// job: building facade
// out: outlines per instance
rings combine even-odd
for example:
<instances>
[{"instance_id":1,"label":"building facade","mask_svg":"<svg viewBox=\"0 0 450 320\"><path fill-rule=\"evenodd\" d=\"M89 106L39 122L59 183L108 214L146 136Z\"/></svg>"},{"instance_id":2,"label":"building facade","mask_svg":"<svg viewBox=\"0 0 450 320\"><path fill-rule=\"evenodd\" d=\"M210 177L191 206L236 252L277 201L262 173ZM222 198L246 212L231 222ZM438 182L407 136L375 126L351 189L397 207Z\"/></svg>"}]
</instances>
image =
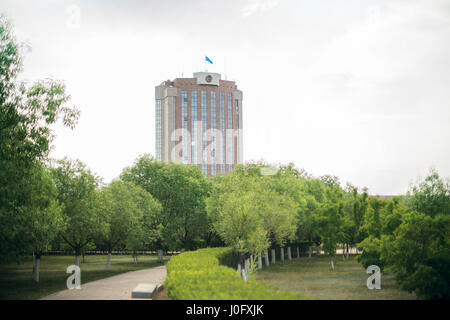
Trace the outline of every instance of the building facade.
<instances>
[{"instance_id":1,"label":"building facade","mask_svg":"<svg viewBox=\"0 0 450 320\"><path fill-rule=\"evenodd\" d=\"M190 78L178 78L172 81L168 80L155 87L156 148L155 153L157 160L168 162L181 162L187 164L195 164L201 169L205 176L213 176L227 173L232 171L236 164L243 162L242 109L242 91L238 90L234 81L221 80L221 74L208 72L197 72Z\"/></svg>"}]
</instances>

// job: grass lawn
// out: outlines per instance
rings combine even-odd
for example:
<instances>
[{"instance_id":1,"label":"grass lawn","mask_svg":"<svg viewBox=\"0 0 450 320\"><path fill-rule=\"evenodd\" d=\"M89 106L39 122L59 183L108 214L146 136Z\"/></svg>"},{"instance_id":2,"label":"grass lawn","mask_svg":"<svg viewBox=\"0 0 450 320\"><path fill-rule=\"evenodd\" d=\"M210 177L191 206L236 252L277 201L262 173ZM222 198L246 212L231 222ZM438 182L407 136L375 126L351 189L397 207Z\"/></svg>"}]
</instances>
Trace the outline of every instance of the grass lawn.
<instances>
[{"instance_id":1,"label":"grass lawn","mask_svg":"<svg viewBox=\"0 0 450 320\"><path fill-rule=\"evenodd\" d=\"M319 299L334 300L373 300L380 299L393 300L416 299L416 295L400 290L397 286L393 275L387 274L381 274L381 290L369 290L366 285L367 278L371 275L366 273L364 268L359 264L354 256L350 256L348 260L343 261L341 256L336 257L336 263L335 270L331 272L330 257L303 257L282 263L278 262L257 272L256 279L265 281L267 283L283 289L295 292L305 296L318 297Z\"/></svg>"},{"instance_id":2,"label":"grass lawn","mask_svg":"<svg viewBox=\"0 0 450 320\"><path fill-rule=\"evenodd\" d=\"M66 284L67 278L71 275L66 273L66 268L70 265L75 264L75 256L42 256L40 264L40 283L35 283L32 279L32 257L20 264L14 263L0 264L0 299L38 299L61 290L67 289ZM139 256L138 264L134 264L133 260L131 255L112 255L111 260L111 266L109 271L105 270L107 255L85 255L85 264L80 257L81 279L81 284L96 280L116 275L121 273L154 267L160 265L157 261L157 255L151 255ZM164 257L165 263L170 257Z\"/></svg>"}]
</instances>

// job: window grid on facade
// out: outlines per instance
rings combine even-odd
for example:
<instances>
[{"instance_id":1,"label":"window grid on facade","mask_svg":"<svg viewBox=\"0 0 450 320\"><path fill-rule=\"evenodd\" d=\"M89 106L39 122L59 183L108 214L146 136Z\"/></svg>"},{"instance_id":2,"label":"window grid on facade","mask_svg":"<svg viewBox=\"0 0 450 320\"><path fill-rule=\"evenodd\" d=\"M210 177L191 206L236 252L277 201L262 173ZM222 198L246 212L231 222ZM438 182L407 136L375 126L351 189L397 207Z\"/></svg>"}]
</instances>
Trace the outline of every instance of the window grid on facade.
<instances>
[{"instance_id":1,"label":"window grid on facade","mask_svg":"<svg viewBox=\"0 0 450 320\"><path fill-rule=\"evenodd\" d=\"M206 136L207 130L207 92L205 91L201 91L201 110L202 142L202 170L206 168L207 160L207 141L208 137Z\"/></svg>"},{"instance_id":2,"label":"window grid on facade","mask_svg":"<svg viewBox=\"0 0 450 320\"><path fill-rule=\"evenodd\" d=\"M156 159L158 160L162 160L162 100L157 98L156 103L155 117L156 123L155 137L156 149Z\"/></svg>"},{"instance_id":3,"label":"window grid on facade","mask_svg":"<svg viewBox=\"0 0 450 320\"><path fill-rule=\"evenodd\" d=\"M197 164L197 147L198 143L197 126L197 91L192 91L191 94L191 135L192 139L191 148L191 163L193 164Z\"/></svg>"},{"instance_id":4,"label":"window grid on facade","mask_svg":"<svg viewBox=\"0 0 450 320\"><path fill-rule=\"evenodd\" d=\"M227 125L228 123L227 129L228 127L227 133L228 137L227 138L227 145L228 171L232 171L233 155L233 132L232 119L233 121L232 112L232 94L228 92L227 99Z\"/></svg>"},{"instance_id":5,"label":"window grid on facade","mask_svg":"<svg viewBox=\"0 0 450 320\"><path fill-rule=\"evenodd\" d=\"M239 101L240 100L236 99L235 100L236 118L235 127L237 130L237 145L239 146L240 125L239 120ZM237 147L236 150L236 157L238 160L239 162L239 147Z\"/></svg>"},{"instance_id":6,"label":"window grid on facade","mask_svg":"<svg viewBox=\"0 0 450 320\"><path fill-rule=\"evenodd\" d=\"M182 151L183 163L187 164L188 162L188 135L187 137L188 129L188 95L187 91L182 91Z\"/></svg>"},{"instance_id":7,"label":"window grid on facade","mask_svg":"<svg viewBox=\"0 0 450 320\"><path fill-rule=\"evenodd\" d=\"M175 130L176 126L176 97L171 97L173 98L172 105L172 116L173 114L172 122L173 130Z\"/></svg>"},{"instance_id":8,"label":"window grid on facade","mask_svg":"<svg viewBox=\"0 0 450 320\"><path fill-rule=\"evenodd\" d=\"M225 100L223 92L220 92L220 106L219 104L220 110L220 127L222 139L221 140L221 169L221 173L225 173L226 154L225 133L225 111L224 100Z\"/></svg>"},{"instance_id":9,"label":"window grid on facade","mask_svg":"<svg viewBox=\"0 0 450 320\"><path fill-rule=\"evenodd\" d=\"M211 100L210 98L211 120L211 165L212 163L211 173L213 176L217 175L216 160L216 126L217 128L216 121L216 94L215 90L210 92Z\"/></svg>"}]
</instances>

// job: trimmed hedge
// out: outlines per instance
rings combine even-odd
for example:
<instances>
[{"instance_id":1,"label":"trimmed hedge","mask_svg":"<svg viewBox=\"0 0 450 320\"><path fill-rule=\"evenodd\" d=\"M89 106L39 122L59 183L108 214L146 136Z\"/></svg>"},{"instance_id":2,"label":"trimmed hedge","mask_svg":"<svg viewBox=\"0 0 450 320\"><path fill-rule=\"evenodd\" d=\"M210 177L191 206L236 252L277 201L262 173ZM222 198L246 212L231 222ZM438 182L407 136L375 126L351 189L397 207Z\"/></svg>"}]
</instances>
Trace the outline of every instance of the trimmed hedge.
<instances>
[{"instance_id":1,"label":"trimmed hedge","mask_svg":"<svg viewBox=\"0 0 450 320\"><path fill-rule=\"evenodd\" d=\"M171 299L188 300L285 300L310 299L297 294L279 289L259 281L251 280L246 281L241 280L236 270L220 264L221 258L230 254L231 248L207 248L185 253L172 257L167 264L167 278L164 285Z\"/></svg>"}]
</instances>

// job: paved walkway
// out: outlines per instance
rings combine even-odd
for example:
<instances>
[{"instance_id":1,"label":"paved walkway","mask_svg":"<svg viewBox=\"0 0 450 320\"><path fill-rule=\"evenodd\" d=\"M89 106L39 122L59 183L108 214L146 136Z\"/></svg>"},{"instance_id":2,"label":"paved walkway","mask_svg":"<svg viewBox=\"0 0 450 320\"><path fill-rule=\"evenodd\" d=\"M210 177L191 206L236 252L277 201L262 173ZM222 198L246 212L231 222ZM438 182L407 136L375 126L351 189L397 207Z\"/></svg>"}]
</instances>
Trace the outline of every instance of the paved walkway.
<instances>
[{"instance_id":1,"label":"paved walkway","mask_svg":"<svg viewBox=\"0 0 450 320\"><path fill-rule=\"evenodd\" d=\"M162 284L166 277L166 266L159 266L153 268L129 272L103 279L90 282L85 284L81 283L81 289L64 290L45 297L41 300L127 300L131 299L131 291L140 283L149 283Z\"/></svg>"}]
</instances>

